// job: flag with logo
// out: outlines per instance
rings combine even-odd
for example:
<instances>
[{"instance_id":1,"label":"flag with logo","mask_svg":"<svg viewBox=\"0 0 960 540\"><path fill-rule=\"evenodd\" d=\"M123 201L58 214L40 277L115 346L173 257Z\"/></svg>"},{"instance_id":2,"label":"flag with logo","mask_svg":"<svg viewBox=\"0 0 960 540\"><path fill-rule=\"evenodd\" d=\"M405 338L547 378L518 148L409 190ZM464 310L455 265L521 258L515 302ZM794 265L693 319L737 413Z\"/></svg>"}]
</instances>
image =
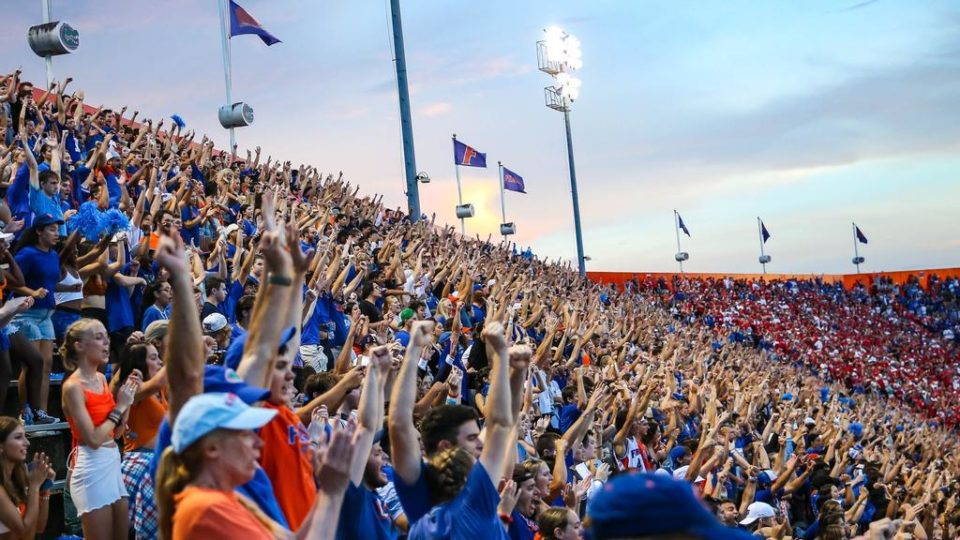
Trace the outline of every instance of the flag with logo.
<instances>
[{"instance_id":1,"label":"flag with logo","mask_svg":"<svg viewBox=\"0 0 960 540\"><path fill-rule=\"evenodd\" d=\"M247 34L257 35L268 47L282 41L274 36L261 26L259 22L250 15L245 9L241 7L235 2L231 0L229 8L230 10L230 37Z\"/></svg>"},{"instance_id":2,"label":"flag with logo","mask_svg":"<svg viewBox=\"0 0 960 540\"><path fill-rule=\"evenodd\" d=\"M679 213L677 213L678 223L679 228L689 237L691 236L689 231L682 218Z\"/></svg>"},{"instance_id":3,"label":"flag with logo","mask_svg":"<svg viewBox=\"0 0 960 540\"><path fill-rule=\"evenodd\" d=\"M855 233L858 241L863 244L868 244L868 240L867 238L864 234L859 228L859 227L855 225Z\"/></svg>"},{"instance_id":4,"label":"flag with logo","mask_svg":"<svg viewBox=\"0 0 960 540\"><path fill-rule=\"evenodd\" d=\"M523 178L503 166L502 172L503 176L503 188L506 190L522 193L526 193Z\"/></svg>"},{"instance_id":5,"label":"flag with logo","mask_svg":"<svg viewBox=\"0 0 960 540\"><path fill-rule=\"evenodd\" d=\"M486 154L479 152L472 147L454 139L454 150L455 164L459 166L479 167L486 168Z\"/></svg>"}]
</instances>

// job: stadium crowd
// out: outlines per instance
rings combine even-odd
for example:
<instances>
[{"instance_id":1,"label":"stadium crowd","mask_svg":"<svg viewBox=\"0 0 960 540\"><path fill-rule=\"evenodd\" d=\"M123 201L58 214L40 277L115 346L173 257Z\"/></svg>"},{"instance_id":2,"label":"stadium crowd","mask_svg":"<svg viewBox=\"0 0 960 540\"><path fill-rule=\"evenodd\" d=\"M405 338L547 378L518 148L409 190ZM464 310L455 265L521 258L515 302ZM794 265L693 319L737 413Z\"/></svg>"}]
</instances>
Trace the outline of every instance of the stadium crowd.
<instances>
[{"instance_id":1,"label":"stadium crowd","mask_svg":"<svg viewBox=\"0 0 960 540\"><path fill-rule=\"evenodd\" d=\"M770 353L771 358L805 365L827 380L837 380L857 393L868 392L893 396L942 423L955 426L960 420L960 307L956 298L960 285L957 278L941 281L934 276L924 289L915 276L901 287L881 278L869 287L860 285L847 292L839 283L828 284L819 280L755 281L724 279L673 280L669 285L652 279L633 280L631 290L666 294L657 296L681 321L706 325L718 348L725 343L745 342Z\"/></svg>"},{"instance_id":2,"label":"stadium crowd","mask_svg":"<svg viewBox=\"0 0 960 540\"><path fill-rule=\"evenodd\" d=\"M41 452L30 459L23 425L58 421L47 412L51 365L65 366L61 403L73 436L66 528L78 518L86 538L493 538L561 540L580 538L958 538L960 527L955 387L956 349L947 339L949 305L914 287L875 295L803 282L773 284L689 281L671 290L662 283L637 283L623 291L590 283L570 270L509 246L465 237L426 218L414 222L342 178L249 152L243 157L218 151L177 122L136 121L138 114L84 107L82 92L68 93L70 78L39 93L16 72L0 80L4 142L0 150L3 292L0 368L10 375L19 366L21 419L0 418L0 534L30 539L46 527L53 467Z\"/></svg>"}]
</instances>

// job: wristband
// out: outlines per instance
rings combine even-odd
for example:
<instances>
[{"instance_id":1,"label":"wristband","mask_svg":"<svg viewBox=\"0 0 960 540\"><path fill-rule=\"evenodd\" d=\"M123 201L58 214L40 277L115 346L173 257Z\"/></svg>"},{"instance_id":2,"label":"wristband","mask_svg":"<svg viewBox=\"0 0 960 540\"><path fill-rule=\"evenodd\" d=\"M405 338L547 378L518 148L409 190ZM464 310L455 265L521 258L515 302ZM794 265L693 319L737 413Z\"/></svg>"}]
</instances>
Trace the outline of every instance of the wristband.
<instances>
[{"instance_id":1,"label":"wristband","mask_svg":"<svg viewBox=\"0 0 960 540\"><path fill-rule=\"evenodd\" d=\"M281 286L292 286L292 278L275 274L271 274L268 278L267 282L269 284Z\"/></svg>"},{"instance_id":2,"label":"wristband","mask_svg":"<svg viewBox=\"0 0 960 540\"><path fill-rule=\"evenodd\" d=\"M500 513L499 516L500 521L505 524L509 525L513 523L513 518L509 515L504 513Z\"/></svg>"}]
</instances>

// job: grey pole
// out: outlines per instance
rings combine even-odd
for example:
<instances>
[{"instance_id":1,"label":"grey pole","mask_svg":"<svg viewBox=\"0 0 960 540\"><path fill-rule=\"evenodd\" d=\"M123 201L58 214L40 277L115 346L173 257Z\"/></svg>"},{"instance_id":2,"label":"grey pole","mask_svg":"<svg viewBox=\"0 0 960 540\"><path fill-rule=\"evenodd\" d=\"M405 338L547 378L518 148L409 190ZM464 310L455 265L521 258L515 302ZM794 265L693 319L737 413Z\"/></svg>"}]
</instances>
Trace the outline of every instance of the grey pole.
<instances>
[{"instance_id":1,"label":"grey pole","mask_svg":"<svg viewBox=\"0 0 960 540\"><path fill-rule=\"evenodd\" d=\"M856 233L856 225L854 221L852 224L853 231L852 229L853 235L853 241L855 252L855 262L857 274L860 274L859 262L858 245L858 241Z\"/></svg>"},{"instance_id":2,"label":"grey pole","mask_svg":"<svg viewBox=\"0 0 960 540\"><path fill-rule=\"evenodd\" d=\"M43 23L47 23L51 22L52 15L51 10L50 0L40 0L41 4L42 17ZM48 55L45 58L45 64L47 84L47 89L49 89L53 82L53 67L52 56Z\"/></svg>"},{"instance_id":3,"label":"grey pole","mask_svg":"<svg viewBox=\"0 0 960 540\"><path fill-rule=\"evenodd\" d=\"M407 75L399 0L391 0L392 25L394 45L395 62L400 110L401 129L403 148L407 199L410 218L412 222L418 221L421 216L419 196L419 187L417 179L414 144Z\"/></svg>"},{"instance_id":4,"label":"grey pole","mask_svg":"<svg viewBox=\"0 0 960 540\"><path fill-rule=\"evenodd\" d=\"M678 254L682 251L680 242L679 227L679 217L678 212L674 209L674 221L676 236ZM683 273L683 268L682 261L678 261L681 275Z\"/></svg>"},{"instance_id":5,"label":"grey pole","mask_svg":"<svg viewBox=\"0 0 960 540\"><path fill-rule=\"evenodd\" d=\"M227 15L227 5L226 0L219 0L219 16L221 31L221 39L226 99L228 107L232 105L232 64L229 36L226 17ZM232 126L229 130L229 141L230 139L229 153L234 156L234 147L236 146L235 131Z\"/></svg>"},{"instance_id":6,"label":"grey pole","mask_svg":"<svg viewBox=\"0 0 960 540\"><path fill-rule=\"evenodd\" d=\"M762 222L758 215L757 219L758 227L758 232L760 243L761 257L765 256L764 247L764 241L762 231ZM763 274L766 274L766 266L765 268L766 263L762 263L762 270Z\"/></svg>"},{"instance_id":7,"label":"grey pole","mask_svg":"<svg viewBox=\"0 0 960 540\"><path fill-rule=\"evenodd\" d=\"M583 246L580 216L578 196L571 129L569 114L569 102L564 97L564 116L570 179L576 237L579 272L581 277L585 277L585 266Z\"/></svg>"},{"instance_id":8,"label":"grey pole","mask_svg":"<svg viewBox=\"0 0 960 540\"><path fill-rule=\"evenodd\" d=\"M455 163L455 169L457 186L458 196L458 207L463 205L462 195L461 178L460 180L459 163ZM465 237L465 218L460 218L461 226L461 234ZM453 134L452 137L455 147L456 139L456 134Z\"/></svg>"},{"instance_id":9,"label":"grey pole","mask_svg":"<svg viewBox=\"0 0 960 540\"><path fill-rule=\"evenodd\" d=\"M502 223L506 223L505 206L505 195L503 175L503 170L502 163L498 161L498 173L500 193L501 205ZM506 240L506 235L504 235L504 240Z\"/></svg>"}]
</instances>

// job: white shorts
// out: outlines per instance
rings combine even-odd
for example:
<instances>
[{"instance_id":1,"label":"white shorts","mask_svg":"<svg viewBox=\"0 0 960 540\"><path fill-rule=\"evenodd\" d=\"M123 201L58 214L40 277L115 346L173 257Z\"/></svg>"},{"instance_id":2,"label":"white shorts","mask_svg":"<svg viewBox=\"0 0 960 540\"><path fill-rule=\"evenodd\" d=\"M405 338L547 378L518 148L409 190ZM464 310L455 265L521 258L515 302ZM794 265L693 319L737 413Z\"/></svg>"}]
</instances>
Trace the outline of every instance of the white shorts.
<instances>
[{"instance_id":1,"label":"white shorts","mask_svg":"<svg viewBox=\"0 0 960 540\"><path fill-rule=\"evenodd\" d=\"M69 477L69 484L70 494L77 511L78 516L110 505L128 495L122 479L120 454L117 446L103 446L95 450L80 444L75 450L76 458Z\"/></svg>"},{"instance_id":2,"label":"white shorts","mask_svg":"<svg viewBox=\"0 0 960 540\"><path fill-rule=\"evenodd\" d=\"M328 367L329 359L325 353L322 346L318 345L300 345L299 352L304 364L313 368L316 373L327 371Z\"/></svg>"}]
</instances>

